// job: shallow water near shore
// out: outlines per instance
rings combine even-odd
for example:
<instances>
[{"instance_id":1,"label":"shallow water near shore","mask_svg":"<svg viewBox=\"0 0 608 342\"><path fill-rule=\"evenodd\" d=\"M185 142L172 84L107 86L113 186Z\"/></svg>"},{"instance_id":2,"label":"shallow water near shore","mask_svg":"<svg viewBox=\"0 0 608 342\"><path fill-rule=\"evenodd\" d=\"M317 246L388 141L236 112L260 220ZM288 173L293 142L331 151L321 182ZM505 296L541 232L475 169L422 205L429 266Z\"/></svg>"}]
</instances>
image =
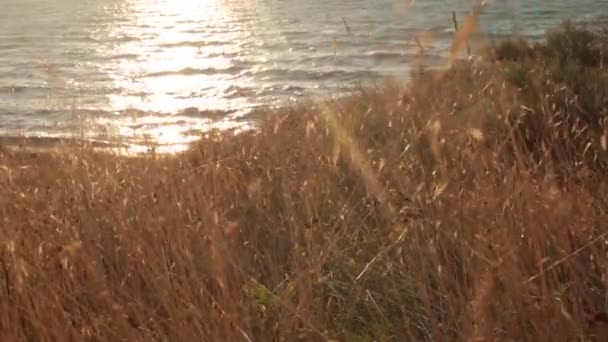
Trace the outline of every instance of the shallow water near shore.
<instances>
[{"instance_id":1,"label":"shallow water near shore","mask_svg":"<svg viewBox=\"0 0 608 342\"><path fill-rule=\"evenodd\" d=\"M433 66L443 62L453 34L452 10L462 19L470 9L470 2L462 0L395 1L391 0L306 1L284 0L125 0L78 1L74 0L4 0L0 8L0 135L34 137L46 142L70 137L104 144L141 146L155 144L168 151L181 149L211 128L242 130L252 127L250 112L272 106L288 105L304 97L341 95L354 85L380 80L386 77L407 78L410 68L420 62ZM594 20L599 13L608 13L608 1L495 1L487 1L481 20L483 40L502 39L514 34L537 40L550 28L567 18L579 21Z\"/></svg>"}]
</instances>

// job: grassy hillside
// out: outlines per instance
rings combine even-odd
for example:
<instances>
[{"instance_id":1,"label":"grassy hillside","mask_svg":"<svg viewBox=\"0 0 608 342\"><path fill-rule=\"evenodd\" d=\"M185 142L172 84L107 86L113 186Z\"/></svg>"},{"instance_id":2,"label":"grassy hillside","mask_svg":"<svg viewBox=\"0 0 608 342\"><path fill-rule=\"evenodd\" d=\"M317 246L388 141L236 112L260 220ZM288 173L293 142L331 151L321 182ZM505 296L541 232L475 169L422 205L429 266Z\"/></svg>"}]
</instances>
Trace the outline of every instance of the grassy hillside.
<instances>
[{"instance_id":1,"label":"grassy hillside","mask_svg":"<svg viewBox=\"0 0 608 342\"><path fill-rule=\"evenodd\" d=\"M305 104L267 114L258 132L225 138L219 133L177 156L120 157L75 147L61 152L31 154L0 148L0 340L257 341L560 341L605 340L608 317L608 182L607 125L608 103L608 34L565 25L537 45L520 41L504 43L484 53L482 60L457 64L445 71L417 71L408 85L390 84L361 91L344 100Z\"/></svg>"}]
</instances>

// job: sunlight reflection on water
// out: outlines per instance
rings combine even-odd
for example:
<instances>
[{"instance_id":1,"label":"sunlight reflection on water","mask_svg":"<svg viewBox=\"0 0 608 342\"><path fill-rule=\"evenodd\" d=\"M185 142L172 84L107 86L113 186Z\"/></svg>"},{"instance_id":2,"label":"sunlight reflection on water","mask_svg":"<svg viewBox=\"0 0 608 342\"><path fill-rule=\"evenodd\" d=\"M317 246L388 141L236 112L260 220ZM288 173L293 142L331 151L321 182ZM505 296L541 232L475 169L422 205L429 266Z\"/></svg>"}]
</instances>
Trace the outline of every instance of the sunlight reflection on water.
<instances>
[{"instance_id":1,"label":"sunlight reflection on water","mask_svg":"<svg viewBox=\"0 0 608 342\"><path fill-rule=\"evenodd\" d=\"M0 135L76 137L98 141L118 141L135 146L157 145L159 150L179 151L210 129L250 129L254 124L245 119L250 112L266 106L284 105L306 96L341 94L356 82L374 81L388 76L406 78L411 64L418 57L419 45L413 38L425 31L425 61L432 65L441 62L453 33L451 10L465 16L470 5L468 0L419 0L410 8L407 1L385 0L310 1L288 0L5 0L0 3L0 98ZM598 0L566 1L490 0L482 18L484 32L499 38L508 36L515 28L525 36L535 38L567 16L582 20L608 10L608 3Z\"/></svg>"}]
</instances>

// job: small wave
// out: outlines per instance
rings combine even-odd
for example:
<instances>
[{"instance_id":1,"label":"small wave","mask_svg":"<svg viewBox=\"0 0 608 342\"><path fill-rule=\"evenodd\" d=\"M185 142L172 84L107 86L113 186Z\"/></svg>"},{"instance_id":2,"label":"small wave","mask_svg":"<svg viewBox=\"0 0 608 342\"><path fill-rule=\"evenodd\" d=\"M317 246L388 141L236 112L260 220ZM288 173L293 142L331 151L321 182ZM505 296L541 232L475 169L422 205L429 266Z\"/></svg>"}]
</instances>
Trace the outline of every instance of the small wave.
<instances>
[{"instance_id":1,"label":"small wave","mask_svg":"<svg viewBox=\"0 0 608 342\"><path fill-rule=\"evenodd\" d=\"M291 92L302 92L306 89L304 87L293 85L286 85L281 88L282 91Z\"/></svg>"},{"instance_id":2,"label":"small wave","mask_svg":"<svg viewBox=\"0 0 608 342\"><path fill-rule=\"evenodd\" d=\"M175 115L190 117L191 118L204 118L214 120L221 118L234 113L234 111L226 110L201 110L195 107L191 107L183 109Z\"/></svg>"},{"instance_id":3,"label":"small wave","mask_svg":"<svg viewBox=\"0 0 608 342\"><path fill-rule=\"evenodd\" d=\"M354 70L350 71L338 69L334 70L324 71L313 70L291 69L277 68L275 69L269 69L260 71L254 74L259 77L266 78L280 77L282 78L286 76L290 79L296 81L319 81L336 80L341 81L350 79L365 78L375 78L378 76L377 72L369 70Z\"/></svg>"},{"instance_id":4,"label":"small wave","mask_svg":"<svg viewBox=\"0 0 608 342\"><path fill-rule=\"evenodd\" d=\"M412 57L407 54L403 52L387 51L370 51L364 54L368 57L380 60L399 59L407 58L408 57Z\"/></svg>"},{"instance_id":5,"label":"small wave","mask_svg":"<svg viewBox=\"0 0 608 342\"><path fill-rule=\"evenodd\" d=\"M201 52L205 58L216 58L221 57L230 59L234 59L241 55L237 52L233 52L221 51L219 52L213 52L205 53ZM252 62L244 60L239 60L238 63L243 63L252 64Z\"/></svg>"},{"instance_id":6,"label":"small wave","mask_svg":"<svg viewBox=\"0 0 608 342\"><path fill-rule=\"evenodd\" d=\"M158 45L158 46L162 48L185 47L198 47L196 48L207 46L218 46L226 44L224 43L226 42L218 41L200 41L196 40L198 41L184 41L174 42L162 43Z\"/></svg>"},{"instance_id":7,"label":"small wave","mask_svg":"<svg viewBox=\"0 0 608 342\"><path fill-rule=\"evenodd\" d=\"M208 29L206 28L195 28L191 29L184 30L181 32L188 34L206 34L208 33Z\"/></svg>"},{"instance_id":8,"label":"small wave","mask_svg":"<svg viewBox=\"0 0 608 342\"><path fill-rule=\"evenodd\" d=\"M125 53L123 54L117 54L109 56L109 59L115 60L120 59L136 59L140 57L140 55L139 54L131 53Z\"/></svg>"},{"instance_id":9,"label":"small wave","mask_svg":"<svg viewBox=\"0 0 608 342\"><path fill-rule=\"evenodd\" d=\"M73 122L63 121L67 118L72 118L77 117L85 119L90 119L94 118L107 117L115 113L99 109L89 109L67 108L60 109L34 109L30 111L21 111L19 114L19 119L22 119L30 125L37 121L44 123L44 127L48 128L48 125L56 126L55 118L60 121L67 125L73 124Z\"/></svg>"},{"instance_id":10,"label":"small wave","mask_svg":"<svg viewBox=\"0 0 608 342\"><path fill-rule=\"evenodd\" d=\"M144 75L143 77L155 77L176 76L174 75L181 76L204 75L229 74L234 74L240 72L242 69L242 67L234 66L222 69L212 68L199 69L195 68L185 68L180 70L174 71L162 71L149 73Z\"/></svg>"},{"instance_id":11,"label":"small wave","mask_svg":"<svg viewBox=\"0 0 608 342\"><path fill-rule=\"evenodd\" d=\"M142 40L138 37L128 36L116 36L114 37L109 37L108 41L110 41L116 43L126 43L138 41Z\"/></svg>"},{"instance_id":12,"label":"small wave","mask_svg":"<svg viewBox=\"0 0 608 342\"><path fill-rule=\"evenodd\" d=\"M324 73L323 74L324 79L333 79L345 81L346 80L374 79L378 78L379 76L378 72L370 70L355 70L351 71L341 70L336 70Z\"/></svg>"},{"instance_id":13,"label":"small wave","mask_svg":"<svg viewBox=\"0 0 608 342\"><path fill-rule=\"evenodd\" d=\"M273 84L275 85L266 86L259 89L255 92L255 96L272 96L270 97L279 96L293 96L297 97L301 96L305 94L306 88L304 87L291 84Z\"/></svg>"},{"instance_id":14,"label":"small wave","mask_svg":"<svg viewBox=\"0 0 608 342\"><path fill-rule=\"evenodd\" d=\"M291 38L297 38L305 36L310 36L311 34L311 32L305 31L293 30L291 31L286 31L283 33L286 37Z\"/></svg>"},{"instance_id":15,"label":"small wave","mask_svg":"<svg viewBox=\"0 0 608 342\"><path fill-rule=\"evenodd\" d=\"M255 93L253 89L250 87L244 87L236 85L231 85L224 90L224 94L226 98L232 98L247 97L251 96Z\"/></svg>"}]
</instances>

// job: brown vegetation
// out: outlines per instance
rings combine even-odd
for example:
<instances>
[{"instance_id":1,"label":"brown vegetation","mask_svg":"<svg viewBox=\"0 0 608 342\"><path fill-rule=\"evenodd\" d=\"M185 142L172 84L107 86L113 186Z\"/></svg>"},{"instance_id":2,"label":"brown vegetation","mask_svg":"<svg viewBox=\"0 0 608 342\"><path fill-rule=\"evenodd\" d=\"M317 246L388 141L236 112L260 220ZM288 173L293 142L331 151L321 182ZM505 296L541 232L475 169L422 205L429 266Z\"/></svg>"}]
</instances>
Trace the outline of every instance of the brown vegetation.
<instances>
[{"instance_id":1,"label":"brown vegetation","mask_svg":"<svg viewBox=\"0 0 608 342\"><path fill-rule=\"evenodd\" d=\"M458 64L446 71L417 71L408 86L390 85L365 90L339 101L310 104L269 113L258 132L223 139L222 134L203 140L182 156L119 157L85 150L31 154L0 149L0 340L317 341L563 341L606 340L606 308L608 297L608 197L606 137L608 106L607 35L567 25L549 35L546 43L508 42L486 53L484 60Z\"/></svg>"}]
</instances>

